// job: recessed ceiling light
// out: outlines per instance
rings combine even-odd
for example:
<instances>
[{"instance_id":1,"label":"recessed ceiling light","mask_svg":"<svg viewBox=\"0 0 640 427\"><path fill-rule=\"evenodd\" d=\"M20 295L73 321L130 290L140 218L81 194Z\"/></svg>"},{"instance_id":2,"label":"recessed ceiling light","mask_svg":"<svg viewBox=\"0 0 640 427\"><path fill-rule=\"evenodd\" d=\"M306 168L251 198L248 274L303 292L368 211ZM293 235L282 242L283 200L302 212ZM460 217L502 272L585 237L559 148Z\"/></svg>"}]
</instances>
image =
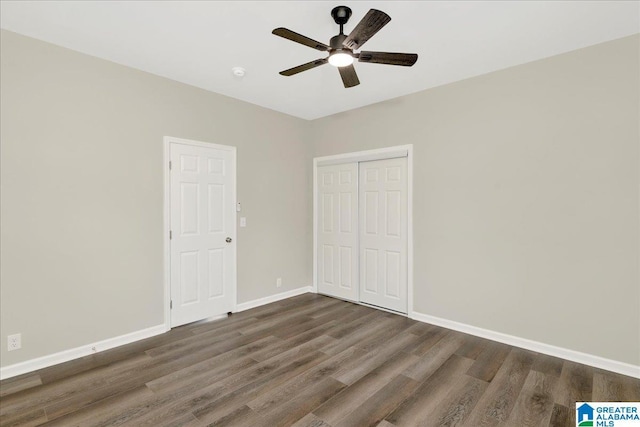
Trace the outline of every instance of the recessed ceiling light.
<instances>
[{"instance_id":1,"label":"recessed ceiling light","mask_svg":"<svg viewBox=\"0 0 640 427\"><path fill-rule=\"evenodd\" d=\"M233 75L237 77L244 77L246 70L242 67L233 67L232 70Z\"/></svg>"}]
</instances>

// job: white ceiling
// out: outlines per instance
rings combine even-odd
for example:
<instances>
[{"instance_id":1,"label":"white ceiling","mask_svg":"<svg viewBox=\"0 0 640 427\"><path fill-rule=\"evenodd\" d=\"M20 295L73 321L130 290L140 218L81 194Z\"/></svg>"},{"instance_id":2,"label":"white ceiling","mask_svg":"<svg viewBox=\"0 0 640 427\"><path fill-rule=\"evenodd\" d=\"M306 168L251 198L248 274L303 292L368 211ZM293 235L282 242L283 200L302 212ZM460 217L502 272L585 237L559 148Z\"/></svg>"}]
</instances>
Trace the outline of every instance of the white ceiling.
<instances>
[{"instance_id":1,"label":"white ceiling","mask_svg":"<svg viewBox=\"0 0 640 427\"><path fill-rule=\"evenodd\" d=\"M337 1L315 1L175 1L1 1L0 12L2 28L305 119L314 119L463 79L640 32L640 3L636 1ZM371 7L391 15L392 21L365 45L365 50L419 53L418 62L412 68L360 63L355 63L361 85L345 90L336 69L327 65L290 77L279 76L279 71L322 57L327 54L272 35L272 29L283 26L325 43L339 31L329 12L338 4L345 4L353 9L352 19L344 28L347 34ZM235 66L247 68L243 80L233 76L230 69Z\"/></svg>"}]
</instances>

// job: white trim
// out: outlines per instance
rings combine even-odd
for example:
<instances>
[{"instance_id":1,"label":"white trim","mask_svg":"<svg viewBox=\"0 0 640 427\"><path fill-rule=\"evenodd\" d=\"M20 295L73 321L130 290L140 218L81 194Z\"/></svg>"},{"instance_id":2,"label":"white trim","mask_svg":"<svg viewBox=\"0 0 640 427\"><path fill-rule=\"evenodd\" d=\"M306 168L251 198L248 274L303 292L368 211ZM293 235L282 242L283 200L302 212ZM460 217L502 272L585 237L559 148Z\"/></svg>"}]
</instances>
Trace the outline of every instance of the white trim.
<instances>
[{"instance_id":1,"label":"white trim","mask_svg":"<svg viewBox=\"0 0 640 427\"><path fill-rule=\"evenodd\" d=\"M409 145L395 146L349 153L343 153L335 155L314 158L314 163L318 166L323 166L355 162L360 162L395 158L404 157L408 157L410 148L411 150L413 145Z\"/></svg>"},{"instance_id":2,"label":"white trim","mask_svg":"<svg viewBox=\"0 0 640 427\"><path fill-rule=\"evenodd\" d=\"M205 142L174 137L168 136L164 136L164 142L167 143L169 142L174 143L186 145L202 147L203 148L212 148L220 150L230 151L235 152L237 147L227 145Z\"/></svg>"},{"instance_id":3,"label":"white trim","mask_svg":"<svg viewBox=\"0 0 640 427\"><path fill-rule=\"evenodd\" d=\"M414 314L414 308L413 267L414 263L413 256L413 145L407 145L407 218L408 216L407 223L408 228L407 239L407 279L408 283L407 296L408 300L407 311L407 316L410 317Z\"/></svg>"},{"instance_id":4,"label":"white trim","mask_svg":"<svg viewBox=\"0 0 640 427\"><path fill-rule=\"evenodd\" d=\"M164 181L163 198L163 260L164 304L164 323L167 330L171 330L171 322L170 303L171 299L170 278L170 241L169 237L170 223L170 172L169 168L170 154L170 138L166 136L163 139L164 152L162 169Z\"/></svg>"},{"instance_id":5,"label":"white trim","mask_svg":"<svg viewBox=\"0 0 640 427\"><path fill-rule=\"evenodd\" d=\"M317 175L318 159L314 157L313 162L313 181L312 198L313 196L312 205L312 216L313 228L312 232L313 246L312 250L313 254L312 267L312 281L311 292L316 293L318 289L317 284L317 247L316 249L317 241L317 223L318 219L316 202L318 193L317 186Z\"/></svg>"},{"instance_id":6,"label":"white trim","mask_svg":"<svg viewBox=\"0 0 640 427\"><path fill-rule=\"evenodd\" d=\"M169 232L171 227L170 212L170 174L169 170L170 152L170 144L172 143L196 146L221 150L230 151L232 155L231 173L234 175L232 190L233 198L234 222L233 227L232 238L237 241L237 215L235 207L237 206L237 147L231 146L204 142L179 138L168 136L164 136L163 140L164 150L163 163L162 168L164 177L163 226L163 256L164 292L165 296L164 305L164 323L167 329L171 329L171 312L170 306L171 298L170 275L170 247ZM233 303L232 312L237 311L237 244L233 246L233 257L234 261L233 276L233 286L231 290Z\"/></svg>"},{"instance_id":7,"label":"white trim","mask_svg":"<svg viewBox=\"0 0 640 427\"><path fill-rule=\"evenodd\" d=\"M420 313L414 311L411 318L418 321L435 325L510 345L572 361L583 364L606 370L637 378L640 378L640 366L634 365L597 356L565 348L506 334L458 322L433 316Z\"/></svg>"},{"instance_id":8,"label":"white trim","mask_svg":"<svg viewBox=\"0 0 640 427\"><path fill-rule=\"evenodd\" d=\"M238 304L237 304L236 308L236 312L240 312L278 301L307 293L312 292L312 286L306 286L305 287L299 288L254 300Z\"/></svg>"},{"instance_id":9,"label":"white trim","mask_svg":"<svg viewBox=\"0 0 640 427\"><path fill-rule=\"evenodd\" d=\"M164 333L168 331L164 324L156 326L115 337L48 355L0 368L0 380L2 380L62 363L131 343Z\"/></svg>"},{"instance_id":10,"label":"white trim","mask_svg":"<svg viewBox=\"0 0 640 427\"><path fill-rule=\"evenodd\" d=\"M318 166L322 166L353 162L359 162L403 157L407 157L407 180L408 184L407 213L408 219L407 224L408 228L407 253L407 282L408 292L407 317L413 316L413 300L414 296L413 287L413 171L413 144L407 145L395 146L363 151L347 153L321 157L317 157L313 159L313 282L310 292L317 292L317 223L318 219L317 204L317 170Z\"/></svg>"}]
</instances>

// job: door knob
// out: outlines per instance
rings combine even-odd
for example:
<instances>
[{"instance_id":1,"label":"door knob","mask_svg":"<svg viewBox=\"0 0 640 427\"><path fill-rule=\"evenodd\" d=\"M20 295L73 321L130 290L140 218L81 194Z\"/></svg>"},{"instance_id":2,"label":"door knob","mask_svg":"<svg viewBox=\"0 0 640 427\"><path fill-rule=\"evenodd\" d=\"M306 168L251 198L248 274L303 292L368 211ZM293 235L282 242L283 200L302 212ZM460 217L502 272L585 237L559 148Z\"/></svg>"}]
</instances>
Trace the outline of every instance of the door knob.
<instances>
[{"instance_id":1,"label":"door knob","mask_svg":"<svg viewBox=\"0 0 640 427\"><path fill-rule=\"evenodd\" d=\"M226 241L227 243L231 243L232 242L232 238L228 237L227 236Z\"/></svg>"}]
</instances>

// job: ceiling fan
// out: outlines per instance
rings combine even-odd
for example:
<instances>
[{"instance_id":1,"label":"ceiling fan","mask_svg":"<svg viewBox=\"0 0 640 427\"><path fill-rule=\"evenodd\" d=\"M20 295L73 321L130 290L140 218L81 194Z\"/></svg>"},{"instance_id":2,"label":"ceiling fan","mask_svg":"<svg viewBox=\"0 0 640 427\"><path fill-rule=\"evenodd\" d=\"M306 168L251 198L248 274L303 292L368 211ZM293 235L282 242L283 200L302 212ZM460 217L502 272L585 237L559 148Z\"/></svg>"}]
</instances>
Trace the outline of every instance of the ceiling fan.
<instances>
[{"instance_id":1,"label":"ceiling fan","mask_svg":"<svg viewBox=\"0 0 640 427\"><path fill-rule=\"evenodd\" d=\"M392 19L385 13L375 9L370 9L369 11L348 36L343 33L343 27L348 21L352 13L351 8L344 6L338 6L331 11L331 15L336 23L340 26L340 33L330 39L329 45L317 41L282 27L274 29L272 33L276 35L318 50L330 52L328 57L312 61L280 72L284 76L291 76L328 63L338 68L345 88L353 87L360 83L353 64L355 58L360 62L407 66L411 66L417 61L418 55L416 54L367 51L355 52L388 23Z\"/></svg>"}]
</instances>

